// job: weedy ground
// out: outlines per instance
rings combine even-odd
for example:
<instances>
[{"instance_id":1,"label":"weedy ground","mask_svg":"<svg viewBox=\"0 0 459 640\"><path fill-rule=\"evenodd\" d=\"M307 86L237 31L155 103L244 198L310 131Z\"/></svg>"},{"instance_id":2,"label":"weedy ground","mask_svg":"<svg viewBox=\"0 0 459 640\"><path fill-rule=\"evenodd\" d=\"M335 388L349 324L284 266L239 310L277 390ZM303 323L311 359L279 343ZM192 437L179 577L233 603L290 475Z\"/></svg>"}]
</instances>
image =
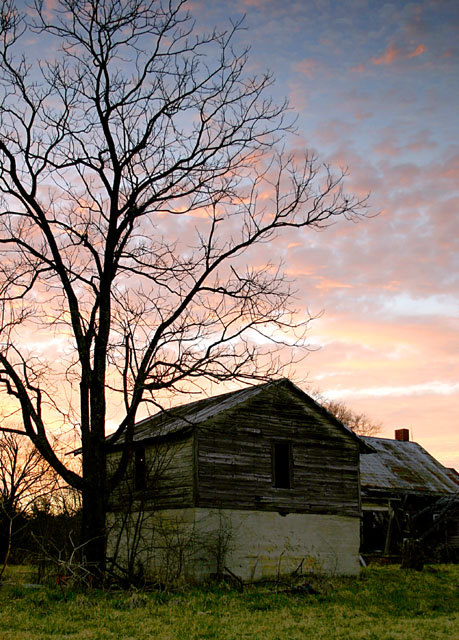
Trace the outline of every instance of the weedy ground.
<instances>
[{"instance_id":1,"label":"weedy ground","mask_svg":"<svg viewBox=\"0 0 459 640\"><path fill-rule=\"evenodd\" d=\"M241 593L224 584L168 592L79 590L68 587L34 585L30 568L12 567L0 586L0 640L86 639L181 640L207 639L226 640L292 640L308 638L315 640L431 640L436 639L459 640L459 565L432 565L419 572L402 570L397 566L371 566L363 570L358 578L342 578L304 577L316 593L309 593L310 588L294 588L284 583L263 584L247 587Z\"/></svg>"}]
</instances>

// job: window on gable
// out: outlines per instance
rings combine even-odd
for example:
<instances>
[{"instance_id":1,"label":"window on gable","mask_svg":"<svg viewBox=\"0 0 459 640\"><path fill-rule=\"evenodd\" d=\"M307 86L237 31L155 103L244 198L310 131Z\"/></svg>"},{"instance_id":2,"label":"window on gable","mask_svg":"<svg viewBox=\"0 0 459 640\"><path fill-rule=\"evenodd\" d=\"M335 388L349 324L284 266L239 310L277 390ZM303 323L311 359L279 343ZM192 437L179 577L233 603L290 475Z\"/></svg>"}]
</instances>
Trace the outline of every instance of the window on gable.
<instances>
[{"instance_id":1,"label":"window on gable","mask_svg":"<svg viewBox=\"0 0 459 640\"><path fill-rule=\"evenodd\" d=\"M272 445L272 461L273 483L274 487L279 488L292 488L292 447L290 442L274 442Z\"/></svg>"},{"instance_id":2,"label":"window on gable","mask_svg":"<svg viewBox=\"0 0 459 640\"><path fill-rule=\"evenodd\" d=\"M144 490L146 483L146 464L145 447L139 447L135 449L134 460L134 484L135 490Z\"/></svg>"}]
</instances>

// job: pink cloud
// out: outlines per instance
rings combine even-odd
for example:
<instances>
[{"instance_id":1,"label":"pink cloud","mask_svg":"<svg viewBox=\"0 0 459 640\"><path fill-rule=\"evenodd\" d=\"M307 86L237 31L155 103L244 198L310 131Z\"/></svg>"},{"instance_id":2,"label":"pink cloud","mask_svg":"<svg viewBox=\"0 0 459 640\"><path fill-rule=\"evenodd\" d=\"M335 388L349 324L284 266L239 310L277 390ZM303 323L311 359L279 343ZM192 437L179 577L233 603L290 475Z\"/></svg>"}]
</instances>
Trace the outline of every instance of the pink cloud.
<instances>
[{"instance_id":1,"label":"pink cloud","mask_svg":"<svg viewBox=\"0 0 459 640\"><path fill-rule=\"evenodd\" d=\"M317 62L311 58L307 58L298 62L294 66L294 70L302 73L308 77L308 78L312 78L315 73L317 69Z\"/></svg>"},{"instance_id":2,"label":"pink cloud","mask_svg":"<svg viewBox=\"0 0 459 640\"><path fill-rule=\"evenodd\" d=\"M351 284L339 281L323 278L321 278L316 286L317 289L322 289L326 291L333 289L351 289L355 287Z\"/></svg>"},{"instance_id":3,"label":"pink cloud","mask_svg":"<svg viewBox=\"0 0 459 640\"><path fill-rule=\"evenodd\" d=\"M372 117L372 112L368 111L364 111L358 108L353 112L353 114L354 118L360 122L367 120Z\"/></svg>"},{"instance_id":4,"label":"pink cloud","mask_svg":"<svg viewBox=\"0 0 459 640\"><path fill-rule=\"evenodd\" d=\"M353 132L355 129L355 124L352 124L343 120L335 119L331 120L325 121L316 128L314 133L321 144L331 144L336 143L337 140L341 140L347 136L351 137ZM345 154L343 163L334 163L338 166L347 166L350 161L346 161L346 154Z\"/></svg>"},{"instance_id":5,"label":"pink cloud","mask_svg":"<svg viewBox=\"0 0 459 640\"><path fill-rule=\"evenodd\" d=\"M421 44L417 46L415 50L414 50L408 54L408 58L411 58L416 57L420 55L426 51L426 47L423 45Z\"/></svg>"},{"instance_id":6,"label":"pink cloud","mask_svg":"<svg viewBox=\"0 0 459 640\"><path fill-rule=\"evenodd\" d=\"M399 148L397 144L394 140L387 139L383 139L380 143L374 145L373 150L375 152L385 156L396 157L400 152Z\"/></svg>"},{"instance_id":7,"label":"pink cloud","mask_svg":"<svg viewBox=\"0 0 459 640\"><path fill-rule=\"evenodd\" d=\"M384 64L390 64L401 57L402 53L401 49L392 44L391 44L381 56L377 57L372 57L372 62L377 65Z\"/></svg>"},{"instance_id":8,"label":"pink cloud","mask_svg":"<svg viewBox=\"0 0 459 640\"><path fill-rule=\"evenodd\" d=\"M397 291L401 289L402 283L400 280L393 280L388 283L384 285L383 286L384 289L391 291Z\"/></svg>"},{"instance_id":9,"label":"pink cloud","mask_svg":"<svg viewBox=\"0 0 459 640\"><path fill-rule=\"evenodd\" d=\"M411 58L416 57L420 55L426 51L426 47L422 44L418 45L415 49L407 53L406 50L394 44L390 44L384 52L380 56L371 58L374 65L389 65L401 59L406 58Z\"/></svg>"}]
</instances>

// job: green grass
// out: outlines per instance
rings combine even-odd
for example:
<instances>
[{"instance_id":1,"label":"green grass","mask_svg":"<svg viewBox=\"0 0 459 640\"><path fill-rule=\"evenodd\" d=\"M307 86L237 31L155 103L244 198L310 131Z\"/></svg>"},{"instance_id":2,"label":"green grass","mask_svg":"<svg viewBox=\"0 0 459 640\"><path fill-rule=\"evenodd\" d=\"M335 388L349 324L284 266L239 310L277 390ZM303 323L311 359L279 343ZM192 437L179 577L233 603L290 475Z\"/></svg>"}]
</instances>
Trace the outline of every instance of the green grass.
<instances>
[{"instance_id":1,"label":"green grass","mask_svg":"<svg viewBox=\"0 0 459 640\"><path fill-rule=\"evenodd\" d=\"M266 640L327 639L406 640L459 639L459 566L429 566L422 572L403 571L397 566L382 567L374 566L363 570L359 578L308 578L319 593L314 595L285 592L285 585L262 585L250 587L239 593L224 586L193 589L172 593L78 591L67 590L64 597L59 588L52 586L39 588L26 585L33 580L26 569L12 568L0 588L0 640L86 639L181 640L206 639L231 640Z\"/></svg>"}]
</instances>

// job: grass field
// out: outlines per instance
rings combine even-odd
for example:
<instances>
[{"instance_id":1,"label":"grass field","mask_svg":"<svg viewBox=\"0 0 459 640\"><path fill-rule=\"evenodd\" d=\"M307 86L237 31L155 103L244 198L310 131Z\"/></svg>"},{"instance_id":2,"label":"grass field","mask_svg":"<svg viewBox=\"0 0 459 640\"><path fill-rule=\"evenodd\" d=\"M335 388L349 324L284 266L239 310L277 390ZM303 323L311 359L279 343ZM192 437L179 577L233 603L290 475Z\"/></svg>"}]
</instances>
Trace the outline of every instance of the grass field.
<instances>
[{"instance_id":1,"label":"grass field","mask_svg":"<svg viewBox=\"0 0 459 640\"><path fill-rule=\"evenodd\" d=\"M112 592L67 590L64 595L58 587L40 587L27 583L34 578L24 569L12 568L0 587L0 640L86 639L181 640L206 639L231 640L249 639L258 640L334 639L421 640L443 639L459 640L459 566L426 566L423 572L403 571L398 566L380 567L374 566L363 570L359 578L307 578L318 593L312 594L291 590L284 584L250 586L240 593L226 586L198 588L176 592Z\"/></svg>"}]
</instances>

